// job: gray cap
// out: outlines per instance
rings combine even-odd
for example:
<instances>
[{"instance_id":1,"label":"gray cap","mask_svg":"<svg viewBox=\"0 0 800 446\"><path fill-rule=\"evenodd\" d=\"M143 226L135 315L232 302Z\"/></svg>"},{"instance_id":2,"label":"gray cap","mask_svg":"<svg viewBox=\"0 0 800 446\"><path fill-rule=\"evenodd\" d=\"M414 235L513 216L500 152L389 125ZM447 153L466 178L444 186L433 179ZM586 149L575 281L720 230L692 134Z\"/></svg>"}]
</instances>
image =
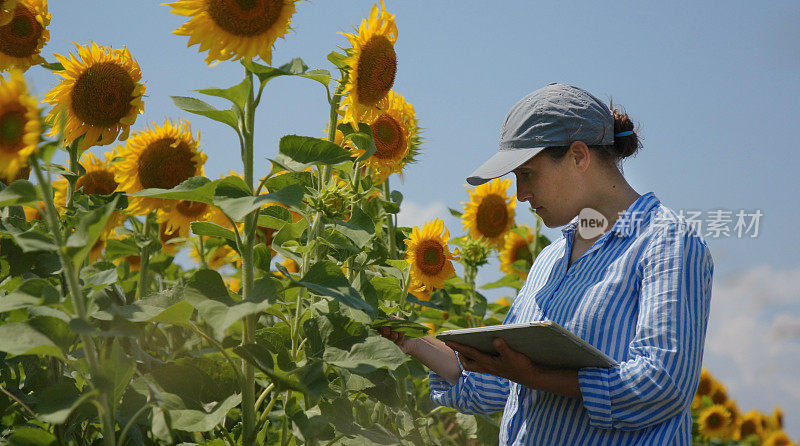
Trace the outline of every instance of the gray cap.
<instances>
[{"instance_id":1,"label":"gray cap","mask_svg":"<svg viewBox=\"0 0 800 446\"><path fill-rule=\"evenodd\" d=\"M468 183L475 186L504 175L514 170L545 148L552 146L567 146L576 141L582 141L588 145L612 145L614 141L614 119L609 107L597 98L583 89L566 84L553 83L533 92L523 98L511 108L502 127L498 152L466 178Z\"/></svg>"}]
</instances>

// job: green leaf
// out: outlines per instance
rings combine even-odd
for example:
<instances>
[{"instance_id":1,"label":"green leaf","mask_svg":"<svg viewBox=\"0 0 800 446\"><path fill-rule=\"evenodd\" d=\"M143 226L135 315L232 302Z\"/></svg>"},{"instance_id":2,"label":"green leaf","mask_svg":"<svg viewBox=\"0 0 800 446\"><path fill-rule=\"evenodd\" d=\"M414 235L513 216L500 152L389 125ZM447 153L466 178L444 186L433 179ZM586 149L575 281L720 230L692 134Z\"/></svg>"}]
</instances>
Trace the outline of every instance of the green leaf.
<instances>
[{"instance_id":1,"label":"green leaf","mask_svg":"<svg viewBox=\"0 0 800 446\"><path fill-rule=\"evenodd\" d=\"M377 147L375 145L371 127L368 125L360 122L358 131L354 130L350 123L338 124L337 128L344 134L344 140L351 140L356 147L357 148L364 151L355 161L362 161L369 158L377 151Z\"/></svg>"},{"instance_id":2,"label":"green leaf","mask_svg":"<svg viewBox=\"0 0 800 446\"><path fill-rule=\"evenodd\" d=\"M35 411L39 419L45 422L53 424L63 424L71 413L82 404L96 396L99 392L95 390L80 394L72 383L62 382L46 388L36 393L36 396L39 402L35 407Z\"/></svg>"},{"instance_id":3,"label":"green leaf","mask_svg":"<svg viewBox=\"0 0 800 446\"><path fill-rule=\"evenodd\" d=\"M392 329L390 330L404 333L408 339L418 338L426 335L429 330L429 328L418 323L410 321L393 319L380 318L373 321L370 325L373 329L377 330L382 327L387 326Z\"/></svg>"},{"instance_id":4,"label":"green leaf","mask_svg":"<svg viewBox=\"0 0 800 446\"><path fill-rule=\"evenodd\" d=\"M330 73L326 70L319 69L317 70L307 70L307 67L301 58L296 58L291 61L277 68L266 66L251 61L241 62L244 66L258 77L262 85L279 76L290 75L298 76L314 80L322 84L327 87L330 81Z\"/></svg>"},{"instance_id":5,"label":"green leaf","mask_svg":"<svg viewBox=\"0 0 800 446\"><path fill-rule=\"evenodd\" d=\"M209 236L222 238L230 241L235 242L235 233L231 230L210 222L201 221L190 222L191 231L196 235L203 236Z\"/></svg>"},{"instance_id":6,"label":"green leaf","mask_svg":"<svg viewBox=\"0 0 800 446\"><path fill-rule=\"evenodd\" d=\"M339 69L344 69L348 68L346 62L347 56L343 54L339 53L335 51L330 52L326 58L332 63Z\"/></svg>"},{"instance_id":7,"label":"green leaf","mask_svg":"<svg viewBox=\"0 0 800 446\"><path fill-rule=\"evenodd\" d=\"M288 172L273 176L265 180L264 187L268 190L279 190L293 184L299 184L303 186L312 187L313 183L313 175L309 172Z\"/></svg>"},{"instance_id":8,"label":"green leaf","mask_svg":"<svg viewBox=\"0 0 800 446\"><path fill-rule=\"evenodd\" d=\"M236 114L233 110L220 110L205 102L195 98L179 96L172 96L173 101L177 107L185 111L195 114L207 117L211 119L228 125L239 133L239 121Z\"/></svg>"},{"instance_id":9,"label":"green leaf","mask_svg":"<svg viewBox=\"0 0 800 446\"><path fill-rule=\"evenodd\" d=\"M349 306L356 309L362 310L374 318L375 311L362 297L359 292L352 287L338 265L329 261L320 261L311 266L306 274L298 282L291 278L292 286L304 286L310 291L316 294L332 297ZM283 273L288 276L288 270Z\"/></svg>"},{"instance_id":10,"label":"green leaf","mask_svg":"<svg viewBox=\"0 0 800 446\"><path fill-rule=\"evenodd\" d=\"M114 339L107 357L102 359L100 366L99 375L96 380L100 386L110 398L111 407L116 408L120 401L135 371L135 362L124 352L117 339Z\"/></svg>"},{"instance_id":11,"label":"green leaf","mask_svg":"<svg viewBox=\"0 0 800 446\"><path fill-rule=\"evenodd\" d=\"M155 323L159 322L177 325L188 325L190 317L194 310L191 304L183 299L183 288L177 287L158 294L144 298L131 305L119 306L113 306L103 311L99 311L91 315L94 319L110 321L116 316L132 322L150 322Z\"/></svg>"},{"instance_id":12,"label":"green leaf","mask_svg":"<svg viewBox=\"0 0 800 446\"><path fill-rule=\"evenodd\" d=\"M0 192L0 207L25 204L35 202L38 200L38 195L35 186L27 180L16 180L6 187Z\"/></svg>"},{"instance_id":13,"label":"green leaf","mask_svg":"<svg viewBox=\"0 0 800 446\"><path fill-rule=\"evenodd\" d=\"M198 90L199 93L224 98L232 102L242 114L244 113L245 105L249 95L252 90L252 82L250 76L245 76L244 81L235 86L226 89L222 89L214 87Z\"/></svg>"},{"instance_id":14,"label":"green leaf","mask_svg":"<svg viewBox=\"0 0 800 446\"><path fill-rule=\"evenodd\" d=\"M171 420L171 428L190 432L197 431L209 431L222 422L229 411L241 403L241 394L235 394L228 397L224 400L216 404L207 411L191 409L174 409L168 410Z\"/></svg>"},{"instance_id":15,"label":"green leaf","mask_svg":"<svg viewBox=\"0 0 800 446\"><path fill-rule=\"evenodd\" d=\"M448 208L450 213L455 217L460 218L462 217L463 213L456 210L452 208Z\"/></svg>"},{"instance_id":16,"label":"green leaf","mask_svg":"<svg viewBox=\"0 0 800 446\"><path fill-rule=\"evenodd\" d=\"M8 353L12 355L48 355L63 358L63 354L60 348L49 338L34 328L26 322L13 322L0 325L0 351Z\"/></svg>"},{"instance_id":17,"label":"green leaf","mask_svg":"<svg viewBox=\"0 0 800 446\"><path fill-rule=\"evenodd\" d=\"M353 371L360 374L367 374L380 368L395 369L407 361L408 357L391 341L381 336L370 336L364 342L353 345L349 351L333 347L326 348L323 358L327 363Z\"/></svg>"},{"instance_id":18,"label":"green leaf","mask_svg":"<svg viewBox=\"0 0 800 446\"><path fill-rule=\"evenodd\" d=\"M43 303L55 303L59 301L60 295L58 291L46 280L38 278L29 279L19 285L19 287L7 295L0 298L0 313L6 312L22 308L37 306Z\"/></svg>"},{"instance_id":19,"label":"green leaf","mask_svg":"<svg viewBox=\"0 0 800 446\"><path fill-rule=\"evenodd\" d=\"M343 148L336 144L320 138L292 135L287 135L281 138L279 145L279 152L292 160L305 166L317 164L337 164L349 160L351 155L349 150Z\"/></svg>"},{"instance_id":20,"label":"green leaf","mask_svg":"<svg viewBox=\"0 0 800 446\"><path fill-rule=\"evenodd\" d=\"M184 294L185 299L195 307L200 315L216 332L221 333L230 326L245 316L262 312L271 305L270 296L276 296L280 283L276 278L259 282L259 291L246 299L237 302L232 299L226 286L220 274L213 270L201 269L196 272L189 281Z\"/></svg>"},{"instance_id":21,"label":"green leaf","mask_svg":"<svg viewBox=\"0 0 800 446\"><path fill-rule=\"evenodd\" d=\"M509 287L519 289L524 285L524 281L523 281L515 274L511 273L498 280L494 282L486 284L480 287L482 289L491 289L503 287Z\"/></svg>"},{"instance_id":22,"label":"green leaf","mask_svg":"<svg viewBox=\"0 0 800 446\"><path fill-rule=\"evenodd\" d=\"M75 230L69 237L66 244L66 252L68 257L71 258L76 268L81 266L104 229L107 221L115 209L118 196L109 203L88 213L81 215Z\"/></svg>"},{"instance_id":23,"label":"green leaf","mask_svg":"<svg viewBox=\"0 0 800 446\"><path fill-rule=\"evenodd\" d=\"M395 277L384 277L376 276L369 280L377 293L377 298L382 300L399 301L402 297L402 293L403 287L400 280Z\"/></svg>"},{"instance_id":24,"label":"green leaf","mask_svg":"<svg viewBox=\"0 0 800 446\"><path fill-rule=\"evenodd\" d=\"M8 441L8 445L13 446L54 446L58 445L58 440L54 435L47 431L38 428L19 426L15 426L12 434Z\"/></svg>"},{"instance_id":25,"label":"green leaf","mask_svg":"<svg viewBox=\"0 0 800 446\"><path fill-rule=\"evenodd\" d=\"M241 196L239 191L234 188L224 188L218 187L214 199L214 204L235 221L242 221L247 214L259 209L267 203L280 203L290 206L294 206L300 203L303 198L303 188L299 185L295 184L286 187L276 192L272 193L255 196L249 195Z\"/></svg>"},{"instance_id":26,"label":"green leaf","mask_svg":"<svg viewBox=\"0 0 800 446\"><path fill-rule=\"evenodd\" d=\"M359 248L363 248L375 233L375 225L371 218L356 205L352 205L351 218L345 222L344 221L334 224L333 227L355 243Z\"/></svg>"},{"instance_id":27,"label":"green leaf","mask_svg":"<svg viewBox=\"0 0 800 446\"><path fill-rule=\"evenodd\" d=\"M35 226L27 231L21 232L15 229L9 231L9 233L13 238L16 244L21 248L23 252L33 252L42 251L53 252L59 249L50 235L39 231Z\"/></svg>"},{"instance_id":28,"label":"green leaf","mask_svg":"<svg viewBox=\"0 0 800 446\"><path fill-rule=\"evenodd\" d=\"M171 189L150 188L134 193L130 194L131 196L181 200L201 202L212 205L214 192L219 180L213 181L207 178L198 176L187 179L180 184Z\"/></svg>"},{"instance_id":29,"label":"green leaf","mask_svg":"<svg viewBox=\"0 0 800 446\"><path fill-rule=\"evenodd\" d=\"M233 350L237 355L261 370L265 373L271 373L275 367L273 359L270 352L264 347L258 344L253 343L235 347Z\"/></svg>"}]
</instances>

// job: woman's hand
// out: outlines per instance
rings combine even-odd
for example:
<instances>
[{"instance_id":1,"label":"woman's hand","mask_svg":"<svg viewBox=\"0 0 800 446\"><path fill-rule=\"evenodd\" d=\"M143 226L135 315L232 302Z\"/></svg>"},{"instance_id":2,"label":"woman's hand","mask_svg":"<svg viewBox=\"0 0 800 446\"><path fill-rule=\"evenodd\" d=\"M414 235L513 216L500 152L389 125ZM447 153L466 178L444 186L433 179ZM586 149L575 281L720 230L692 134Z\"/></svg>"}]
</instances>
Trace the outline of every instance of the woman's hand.
<instances>
[{"instance_id":1,"label":"woman's hand","mask_svg":"<svg viewBox=\"0 0 800 446\"><path fill-rule=\"evenodd\" d=\"M554 393L574 398L582 398L579 386L577 369L549 369L535 364L525 355L510 348L503 338L496 338L493 343L499 354L495 356L485 354L474 348L447 340L446 345L457 352L464 370L480 373L486 373L505 378L530 388Z\"/></svg>"},{"instance_id":2,"label":"woman's hand","mask_svg":"<svg viewBox=\"0 0 800 446\"><path fill-rule=\"evenodd\" d=\"M406 339L404 333L396 331L391 330L391 328L387 326L379 328L378 332L383 336L388 339L392 341L400 348L403 353L408 354L412 354L414 344L417 342L417 339ZM401 318L395 317L391 317L394 319L402 320Z\"/></svg>"}]
</instances>

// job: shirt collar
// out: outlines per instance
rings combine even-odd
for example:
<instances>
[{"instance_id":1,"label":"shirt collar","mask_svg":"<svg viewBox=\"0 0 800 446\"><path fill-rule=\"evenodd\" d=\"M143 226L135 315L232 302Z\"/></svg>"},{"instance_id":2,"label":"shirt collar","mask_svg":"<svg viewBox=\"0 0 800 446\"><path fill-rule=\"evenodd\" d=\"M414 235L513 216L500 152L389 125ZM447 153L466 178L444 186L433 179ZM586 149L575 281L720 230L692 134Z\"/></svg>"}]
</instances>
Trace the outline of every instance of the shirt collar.
<instances>
[{"instance_id":1,"label":"shirt collar","mask_svg":"<svg viewBox=\"0 0 800 446\"><path fill-rule=\"evenodd\" d=\"M632 228L641 223L654 207L660 204L660 200L654 195L654 192L648 192L640 197L629 206L620 216L609 231L619 237L627 237L633 234ZM575 230L579 222L579 216L577 216L561 230L565 238L570 237L572 232Z\"/></svg>"}]
</instances>

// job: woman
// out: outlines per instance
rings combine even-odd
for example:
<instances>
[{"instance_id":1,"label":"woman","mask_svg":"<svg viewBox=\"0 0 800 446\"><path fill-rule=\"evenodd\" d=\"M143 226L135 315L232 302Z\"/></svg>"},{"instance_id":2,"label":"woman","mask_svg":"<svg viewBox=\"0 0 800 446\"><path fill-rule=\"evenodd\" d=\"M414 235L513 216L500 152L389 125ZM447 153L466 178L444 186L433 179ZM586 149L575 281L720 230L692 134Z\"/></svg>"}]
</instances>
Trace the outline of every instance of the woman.
<instances>
[{"instance_id":1,"label":"woman","mask_svg":"<svg viewBox=\"0 0 800 446\"><path fill-rule=\"evenodd\" d=\"M663 205L652 192L640 196L623 177L619 161L634 154L640 145L629 116L610 109L590 93L571 85L551 84L526 96L511 109L502 128L499 151L466 179L473 186L512 172L516 175L517 200L529 203L549 228L563 226L563 236L549 245L536 257L526 281L503 323L553 320L619 362L614 368L548 369L533 364L528 357L509 348L500 337L494 341L500 355L490 357L462 344L441 342L430 336L409 340L385 327L382 334L430 368L430 395L435 402L470 414L503 411L499 444L530 445L665 445L691 445L690 404L699 380L709 310L714 261L705 242L679 214ZM589 216L608 220L599 229L587 224Z\"/></svg>"}]
</instances>

